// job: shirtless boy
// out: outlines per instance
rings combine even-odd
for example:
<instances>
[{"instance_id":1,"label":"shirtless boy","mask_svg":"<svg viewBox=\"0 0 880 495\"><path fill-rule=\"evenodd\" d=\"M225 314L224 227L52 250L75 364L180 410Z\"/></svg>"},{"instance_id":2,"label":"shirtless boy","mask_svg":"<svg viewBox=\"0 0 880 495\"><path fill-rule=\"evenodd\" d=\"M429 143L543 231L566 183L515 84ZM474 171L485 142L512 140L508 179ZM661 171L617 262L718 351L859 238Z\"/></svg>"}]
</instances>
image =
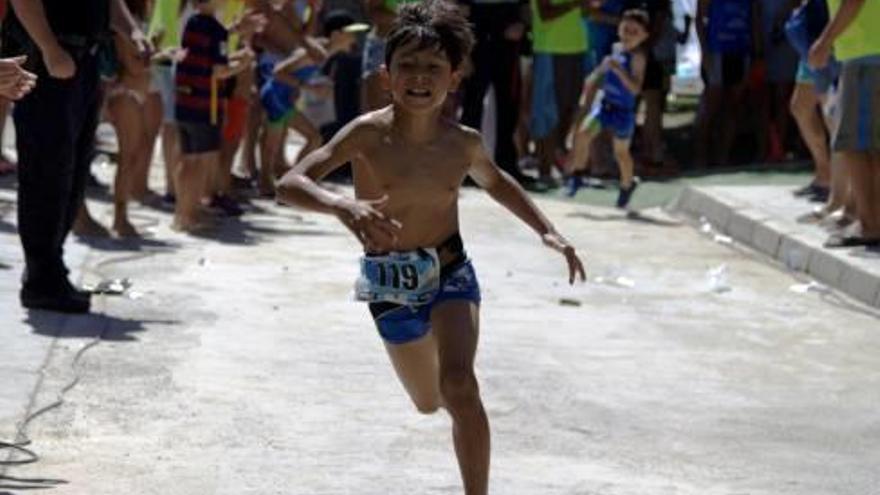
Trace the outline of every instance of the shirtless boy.
<instances>
[{"instance_id":1,"label":"shirtless boy","mask_svg":"<svg viewBox=\"0 0 880 495\"><path fill-rule=\"evenodd\" d=\"M481 401L473 364L478 341L480 292L474 269L465 252L459 235L457 201L461 184L468 175L497 201L537 232L545 244L565 256L571 282L585 278L583 266L574 249L557 231L512 178L498 168L483 148L480 134L442 117L441 110L447 95L462 79L461 67L473 43L473 36L459 10L441 0L431 0L404 6L387 39L383 76L394 100L389 106L361 116L341 130L331 141L306 157L282 178L277 188L279 201L335 216L363 243L362 276L358 286L358 298L367 301L395 370L418 411L428 414L445 407L452 419L454 443L466 495L487 494L490 453L489 423ZM319 187L318 180L347 162L353 162L354 199Z\"/></svg>"}]
</instances>

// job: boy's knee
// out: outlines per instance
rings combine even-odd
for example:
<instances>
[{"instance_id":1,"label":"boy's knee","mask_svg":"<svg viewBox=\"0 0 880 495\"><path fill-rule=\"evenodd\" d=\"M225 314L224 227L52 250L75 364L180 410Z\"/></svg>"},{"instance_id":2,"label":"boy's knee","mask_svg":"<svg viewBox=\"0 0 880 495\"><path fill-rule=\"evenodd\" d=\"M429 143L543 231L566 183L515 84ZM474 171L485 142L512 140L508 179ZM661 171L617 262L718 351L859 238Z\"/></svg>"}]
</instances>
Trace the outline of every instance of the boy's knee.
<instances>
[{"instance_id":1,"label":"boy's knee","mask_svg":"<svg viewBox=\"0 0 880 495\"><path fill-rule=\"evenodd\" d=\"M420 401L415 403L416 411L424 415L430 415L436 413L440 408L440 401Z\"/></svg>"},{"instance_id":2,"label":"boy's knee","mask_svg":"<svg viewBox=\"0 0 880 495\"><path fill-rule=\"evenodd\" d=\"M450 371L442 374L440 384L441 394L445 403L451 409L455 409L465 407L479 402L479 389L476 378L472 372L468 371Z\"/></svg>"}]
</instances>

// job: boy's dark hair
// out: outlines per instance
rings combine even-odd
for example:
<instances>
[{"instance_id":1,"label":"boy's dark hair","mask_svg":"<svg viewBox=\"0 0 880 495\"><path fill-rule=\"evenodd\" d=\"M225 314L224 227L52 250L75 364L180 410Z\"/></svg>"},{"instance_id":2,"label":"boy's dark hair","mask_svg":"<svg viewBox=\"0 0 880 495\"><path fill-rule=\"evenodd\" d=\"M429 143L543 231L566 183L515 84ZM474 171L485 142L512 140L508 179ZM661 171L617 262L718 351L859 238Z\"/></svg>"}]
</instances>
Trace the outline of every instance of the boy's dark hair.
<instances>
[{"instance_id":1,"label":"boy's dark hair","mask_svg":"<svg viewBox=\"0 0 880 495\"><path fill-rule=\"evenodd\" d=\"M650 32L650 17L647 11L640 9L630 9L623 12L621 20L629 20L637 23L641 25L646 31Z\"/></svg>"},{"instance_id":2,"label":"boy's dark hair","mask_svg":"<svg viewBox=\"0 0 880 495\"><path fill-rule=\"evenodd\" d=\"M404 4L401 8L386 41L385 58L386 66L390 68L392 57L396 50L409 43L416 42L419 49L434 48L444 51L453 69L457 69L470 53L474 43L474 37L469 23L458 7L444 0L426 0L421 2Z\"/></svg>"}]
</instances>

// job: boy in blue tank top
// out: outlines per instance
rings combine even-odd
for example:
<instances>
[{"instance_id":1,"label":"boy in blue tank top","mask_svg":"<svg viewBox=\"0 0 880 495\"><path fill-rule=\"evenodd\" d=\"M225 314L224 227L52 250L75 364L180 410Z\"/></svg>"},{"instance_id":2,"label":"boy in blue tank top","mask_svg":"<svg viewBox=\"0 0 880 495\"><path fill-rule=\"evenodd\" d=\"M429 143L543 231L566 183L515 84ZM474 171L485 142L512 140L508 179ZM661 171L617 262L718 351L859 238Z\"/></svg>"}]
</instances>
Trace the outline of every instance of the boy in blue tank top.
<instances>
[{"instance_id":1,"label":"boy in blue tank top","mask_svg":"<svg viewBox=\"0 0 880 495\"><path fill-rule=\"evenodd\" d=\"M649 36L649 16L645 11L634 9L625 11L618 27L620 42L615 44L612 51L585 81L582 97L582 110L591 109L584 119L576 119L573 153L566 193L570 197L575 195L583 183L582 175L589 167L590 144L600 131L607 129L613 134L613 147L620 174L620 190L617 202L617 208L626 208L637 185L633 175L634 165L629 146L635 128L636 98L642 88L647 58L642 46ZM603 94L600 100L593 104L596 93L601 89Z\"/></svg>"}]
</instances>

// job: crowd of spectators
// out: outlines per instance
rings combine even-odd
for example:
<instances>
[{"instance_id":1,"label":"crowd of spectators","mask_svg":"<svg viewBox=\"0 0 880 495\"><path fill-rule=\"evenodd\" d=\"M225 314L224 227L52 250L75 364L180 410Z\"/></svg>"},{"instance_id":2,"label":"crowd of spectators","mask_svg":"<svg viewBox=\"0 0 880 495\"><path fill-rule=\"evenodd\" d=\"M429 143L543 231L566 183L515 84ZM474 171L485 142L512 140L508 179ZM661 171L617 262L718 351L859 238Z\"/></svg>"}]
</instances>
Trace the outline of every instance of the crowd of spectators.
<instances>
[{"instance_id":1,"label":"crowd of spectators","mask_svg":"<svg viewBox=\"0 0 880 495\"><path fill-rule=\"evenodd\" d=\"M10 0L11 10L2 1L4 63L39 78L34 93L15 104L19 183L19 226L28 264L22 291L23 305L73 311L88 310L88 297L68 284L62 257L63 241L71 229L86 235L138 236L127 215L127 203L132 200L174 208L174 228L186 232L210 230L215 215L242 215L241 198L248 193L272 197L275 181L300 157L319 146L360 113L386 106L385 37L403 0L129 0L90 0L82 7L65 0ZM475 30L476 45L459 89L449 96L444 113L491 136L487 141L497 164L530 191L545 192L559 187L561 178L572 181L568 192L575 195L584 175L607 175L608 163L620 165L622 208L641 176L676 175L682 165L704 170L741 161L771 163L808 155L815 164L815 180L795 193L823 204L801 220L822 222L831 229L828 247L880 244L880 31L870 27L880 16L880 2L869 0L484 0L460 0ZM676 56L690 39L698 42L702 56L698 79L705 90L693 100L694 123L686 156L676 156L665 146L664 116L673 78L682 76ZM95 130L102 118L113 125L119 145L114 193L114 221L109 231L93 220L82 198L94 152ZM147 184L154 149L160 140L166 180L162 193L154 193ZM0 104L1 118L11 102L34 88L20 73ZM285 153L289 132L298 135L303 145L292 160ZM0 173L16 170L12 160L0 156Z\"/></svg>"}]
</instances>

